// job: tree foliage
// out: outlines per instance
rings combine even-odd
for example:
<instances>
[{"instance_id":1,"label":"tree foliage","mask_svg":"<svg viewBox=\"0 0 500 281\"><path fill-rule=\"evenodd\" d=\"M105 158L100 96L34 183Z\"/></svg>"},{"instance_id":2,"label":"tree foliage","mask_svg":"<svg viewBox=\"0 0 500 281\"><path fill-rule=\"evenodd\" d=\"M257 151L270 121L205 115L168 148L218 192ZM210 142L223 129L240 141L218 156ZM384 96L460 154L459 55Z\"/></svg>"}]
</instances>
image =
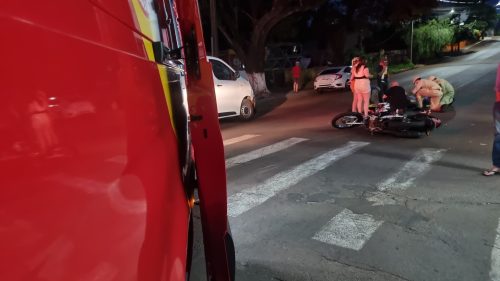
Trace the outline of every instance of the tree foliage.
<instances>
[{"instance_id":1,"label":"tree foliage","mask_svg":"<svg viewBox=\"0 0 500 281\"><path fill-rule=\"evenodd\" d=\"M452 27L447 20L430 20L430 21L421 25L414 30L414 43L413 45L416 59L426 59L431 58L442 52L443 48L447 45L452 43L454 38L455 33ZM408 42L410 39L408 37Z\"/></svg>"}]
</instances>

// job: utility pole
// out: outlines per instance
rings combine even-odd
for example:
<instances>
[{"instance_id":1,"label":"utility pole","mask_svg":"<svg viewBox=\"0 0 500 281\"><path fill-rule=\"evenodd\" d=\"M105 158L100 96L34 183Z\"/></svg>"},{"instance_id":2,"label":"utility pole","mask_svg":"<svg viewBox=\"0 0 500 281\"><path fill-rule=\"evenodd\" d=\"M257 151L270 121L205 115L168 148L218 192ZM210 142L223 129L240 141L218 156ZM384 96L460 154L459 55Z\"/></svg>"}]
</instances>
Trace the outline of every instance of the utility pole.
<instances>
[{"instance_id":1,"label":"utility pole","mask_svg":"<svg viewBox=\"0 0 500 281\"><path fill-rule=\"evenodd\" d=\"M413 41L414 25L414 21L412 18L411 23L411 32L410 49L410 61L413 65Z\"/></svg>"},{"instance_id":2,"label":"utility pole","mask_svg":"<svg viewBox=\"0 0 500 281\"><path fill-rule=\"evenodd\" d=\"M216 0L210 0L210 9L211 29L211 50L212 56L217 56L219 47L218 46L218 34L217 23L216 4Z\"/></svg>"}]
</instances>

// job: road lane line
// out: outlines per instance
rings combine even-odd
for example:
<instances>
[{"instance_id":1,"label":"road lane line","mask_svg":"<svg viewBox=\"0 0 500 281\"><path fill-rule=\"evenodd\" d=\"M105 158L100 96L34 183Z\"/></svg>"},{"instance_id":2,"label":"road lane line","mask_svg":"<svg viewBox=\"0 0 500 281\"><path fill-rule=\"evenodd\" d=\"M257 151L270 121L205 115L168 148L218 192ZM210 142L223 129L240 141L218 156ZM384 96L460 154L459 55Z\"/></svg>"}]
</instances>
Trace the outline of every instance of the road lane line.
<instances>
[{"instance_id":1,"label":"road lane line","mask_svg":"<svg viewBox=\"0 0 500 281\"><path fill-rule=\"evenodd\" d=\"M286 140L249 152L241 155L236 156L226 160L226 168L229 168L257 159L288 148L294 145L304 141L309 140L302 138L291 138Z\"/></svg>"},{"instance_id":2,"label":"road lane line","mask_svg":"<svg viewBox=\"0 0 500 281\"><path fill-rule=\"evenodd\" d=\"M318 232L313 237L313 239L324 243L358 251L362 249L364 245L371 237L376 230L382 225L383 221L376 221L371 215L365 214L354 214L351 210L345 209L334 217Z\"/></svg>"},{"instance_id":3,"label":"road lane line","mask_svg":"<svg viewBox=\"0 0 500 281\"><path fill-rule=\"evenodd\" d=\"M364 142L349 142L349 143L337 149L332 150L291 169L280 173L272 177L258 185L233 195L228 198L228 215L232 217L236 217L249 210L263 203L281 191L296 184L302 180L324 169L336 161L348 156L370 143Z\"/></svg>"},{"instance_id":4,"label":"road lane line","mask_svg":"<svg viewBox=\"0 0 500 281\"><path fill-rule=\"evenodd\" d=\"M432 163L441 159L446 149L437 149L425 148L419 150L414 158L408 162L395 174L377 186L379 191L405 190L409 187L412 186L415 179L425 173L430 169Z\"/></svg>"},{"instance_id":5,"label":"road lane line","mask_svg":"<svg viewBox=\"0 0 500 281\"><path fill-rule=\"evenodd\" d=\"M496 231L496 236L491 256L491 268L490 275L491 281L500 281L500 218L498 224Z\"/></svg>"},{"instance_id":6,"label":"road lane line","mask_svg":"<svg viewBox=\"0 0 500 281\"><path fill-rule=\"evenodd\" d=\"M245 135L238 137L222 141L224 146L230 145L247 140L251 139L255 137L257 137L260 135L256 135L248 134L250 135Z\"/></svg>"}]
</instances>

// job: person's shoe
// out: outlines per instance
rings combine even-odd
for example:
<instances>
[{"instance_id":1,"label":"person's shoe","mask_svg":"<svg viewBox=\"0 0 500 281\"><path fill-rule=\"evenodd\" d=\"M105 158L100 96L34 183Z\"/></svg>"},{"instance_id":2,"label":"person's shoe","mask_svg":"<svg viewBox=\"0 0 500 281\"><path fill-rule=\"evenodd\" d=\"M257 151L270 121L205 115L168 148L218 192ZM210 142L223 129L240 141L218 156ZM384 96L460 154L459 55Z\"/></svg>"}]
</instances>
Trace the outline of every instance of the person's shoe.
<instances>
[{"instance_id":1,"label":"person's shoe","mask_svg":"<svg viewBox=\"0 0 500 281\"><path fill-rule=\"evenodd\" d=\"M493 168L483 171L482 175L485 176L492 176L498 174L500 174L500 172L498 168Z\"/></svg>"}]
</instances>

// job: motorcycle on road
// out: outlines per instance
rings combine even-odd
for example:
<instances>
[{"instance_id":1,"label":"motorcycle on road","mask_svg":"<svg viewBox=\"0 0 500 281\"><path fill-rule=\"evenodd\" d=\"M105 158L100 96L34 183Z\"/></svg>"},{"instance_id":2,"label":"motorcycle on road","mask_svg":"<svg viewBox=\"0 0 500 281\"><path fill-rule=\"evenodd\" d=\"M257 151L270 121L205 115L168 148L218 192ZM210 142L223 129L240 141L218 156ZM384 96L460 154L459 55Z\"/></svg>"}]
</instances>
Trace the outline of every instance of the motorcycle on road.
<instances>
[{"instance_id":1,"label":"motorcycle on road","mask_svg":"<svg viewBox=\"0 0 500 281\"><path fill-rule=\"evenodd\" d=\"M412 111L401 113L398 111L392 112L388 103L380 103L370 106L368 118L364 119L362 114L355 112L347 112L336 115L331 122L332 127L339 129L346 129L361 126L365 126L372 135L376 133L382 133L391 134L398 137L418 138L424 135L429 136L431 131L441 125L441 119L431 115L429 111Z\"/></svg>"}]
</instances>

